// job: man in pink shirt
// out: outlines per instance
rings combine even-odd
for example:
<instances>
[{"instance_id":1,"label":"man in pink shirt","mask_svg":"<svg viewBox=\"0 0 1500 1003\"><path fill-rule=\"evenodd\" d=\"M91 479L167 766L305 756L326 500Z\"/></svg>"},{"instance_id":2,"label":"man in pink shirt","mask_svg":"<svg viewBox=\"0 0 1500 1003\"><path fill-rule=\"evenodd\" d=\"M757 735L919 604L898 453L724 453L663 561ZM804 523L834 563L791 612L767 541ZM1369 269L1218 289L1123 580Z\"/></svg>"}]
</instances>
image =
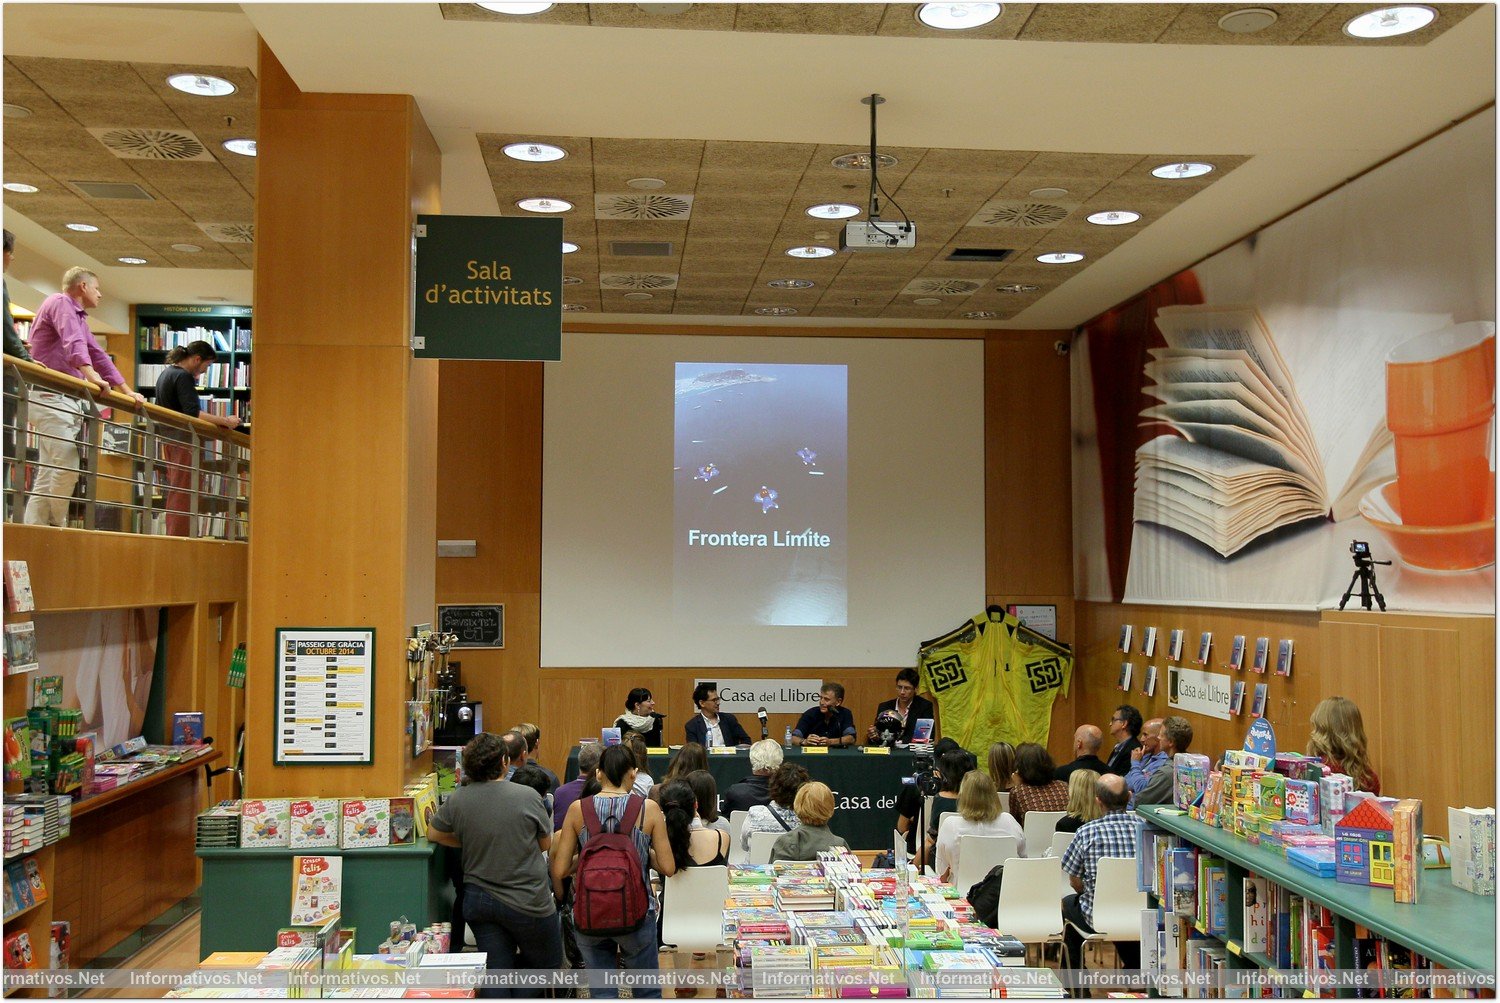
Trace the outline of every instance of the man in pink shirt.
<instances>
[{"instance_id":1,"label":"man in pink shirt","mask_svg":"<svg viewBox=\"0 0 1500 1003\"><path fill-rule=\"evenodd\" d=\"M63 276L63 291L47 297L38 310L31 330L31 350L34 360L48 368L88 381L106 392L112 387L142 403L145 398L126 387L126 382L90 332L86 311L97 307L102 299L97 276L85 268L73 267ZM28 421L38 437L39 464L25 512L26 524L67 526L67 511L80 468L80 454L77 439L90 406L85 400L60 393L37 390L28 399Z\"/></svg>"}]
</instances>

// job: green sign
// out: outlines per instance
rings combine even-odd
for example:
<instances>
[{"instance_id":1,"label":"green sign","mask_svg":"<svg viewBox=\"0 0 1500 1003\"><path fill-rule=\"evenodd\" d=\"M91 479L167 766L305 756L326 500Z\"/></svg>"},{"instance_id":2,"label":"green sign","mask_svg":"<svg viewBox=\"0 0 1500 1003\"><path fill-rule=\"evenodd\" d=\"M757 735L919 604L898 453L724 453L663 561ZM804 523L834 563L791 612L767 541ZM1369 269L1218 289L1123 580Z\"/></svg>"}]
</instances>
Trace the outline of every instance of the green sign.
<instances>
[{"instance_id":1,"label":"green sign","mask_svg":"<svg viewBox=\"0 0 1500 1003\"><path fill-rule=\"evenodd\" d=\"M475 216L422 215L418 217L413 352L418 358L513 360L560 360L562 297L562 223L561 219Z\"/></svg>"}]
</instances>

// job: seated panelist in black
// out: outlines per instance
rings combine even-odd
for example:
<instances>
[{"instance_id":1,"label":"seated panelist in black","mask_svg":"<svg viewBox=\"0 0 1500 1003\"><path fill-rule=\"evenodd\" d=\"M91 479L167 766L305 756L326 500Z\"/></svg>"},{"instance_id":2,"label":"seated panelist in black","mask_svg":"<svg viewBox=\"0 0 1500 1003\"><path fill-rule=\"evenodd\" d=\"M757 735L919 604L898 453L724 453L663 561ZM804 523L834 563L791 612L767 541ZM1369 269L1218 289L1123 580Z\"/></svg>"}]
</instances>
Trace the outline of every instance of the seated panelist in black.
<instances>
[{"instance_id":1,"label":"seated panelist in black","mask_svg":"<svg viewBox=\"0 0 1500 1003\"><path fill-rule=\"evenodd\" d=\"M643 687L638 687L630 690L625 702L627 712L616 719L614 726L621 729L623 739L625 732L632 731L639 733L644 739L648 747L662 747L662 726L665 716L654 712L655 702L650 690Z\"/></svg>"},{"instance_id":2,"label":"seated panelist in black","mask_svg":"<svg viewBox=\"0 0 1500 1003\"><path fill-rule=\"evenodd\" d=\"M929 700L916 695L919 677L914 667L901 668L896 677L896 697L878 704L875 722L867 731L866 737L868 744L889 746L896 742L907 744L911 743L917 719L934 719L934 706Z\"/></svg>"},{"instance_id":3,"label":"seated panelist in black","mask_svg":"<svg viewBox=\"0 0 1500 1003\"><path fill-rule=\"evenodd\" d=\"M793 745L842 746L855 744L857 736L852 713L842 705L845 694L844 687L838 683L825 683L821 690L820 703L804 712L791 733Z\"/></svg>"},{"instance_id":4,"label":"seated panelist in black","mask_svg":"<svg viewBox=\"0 0 1500 1003\"><path fill-rule=\"evenodd\" d=\"M699 712L685 722L685 741L701 743L705 748L747 745L751 744L751 739L732 713L719 713L719 698L717 687L711 683L700 683L694 688L693 699Z\"/></svg>"}]
</instances>

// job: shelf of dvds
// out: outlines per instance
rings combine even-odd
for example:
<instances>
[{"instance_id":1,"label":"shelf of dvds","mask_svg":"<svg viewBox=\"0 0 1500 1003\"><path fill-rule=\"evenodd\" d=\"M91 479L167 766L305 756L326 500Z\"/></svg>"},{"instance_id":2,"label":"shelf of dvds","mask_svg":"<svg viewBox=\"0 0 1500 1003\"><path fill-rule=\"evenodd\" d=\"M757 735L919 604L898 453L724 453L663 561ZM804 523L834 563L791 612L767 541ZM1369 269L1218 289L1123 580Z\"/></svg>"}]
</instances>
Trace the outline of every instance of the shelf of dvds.
<instances>
[{"instance_id":1,"label":"shelf of dvds","mask_svg":"<svg viewBox=\"0 0 1500 1003\"><path fill-rule=\"evenodd\" d=\"M1261 968L1276 968L1275 960L1262 953L1245 951L1243 878L1252 876L1264 879L1331 912L1334 918L1334 948L1338 969L1364 967L1357 963L1356 927L1365 927L1375 936L1403 946L1446 968L1494 971L1496 962L1496 898L1474 895L1452 886L1448 870L1423 871L1417 904L1397 904L1391 889L1343 883L1303 871L1278 853L1192 819L1166 806L1149 806L1136 809L1155 826L1228 863L1226 925L1224 936L1216 936L1230 954ZM1208 929L1200 922L1194 928L1208 936Z\"/></svg>"},{"instance_id":2,"label":"shelf of dvds","mask_svg":"<svg viewBox=\"0 0 1500 1003\"><path fill-rule=\"evenodd\" d=\"M252 330L250 308L245 306L142 304L133 308L133 325L136 332L135 381L138 391L150 400L154 398L157 378L165 367L167 354L173 348L200 340L207 341L215 347L219 359L200 377L200 405L209 413L239 415L248 426L250 418Z\"/></svg>"}]
</instances>

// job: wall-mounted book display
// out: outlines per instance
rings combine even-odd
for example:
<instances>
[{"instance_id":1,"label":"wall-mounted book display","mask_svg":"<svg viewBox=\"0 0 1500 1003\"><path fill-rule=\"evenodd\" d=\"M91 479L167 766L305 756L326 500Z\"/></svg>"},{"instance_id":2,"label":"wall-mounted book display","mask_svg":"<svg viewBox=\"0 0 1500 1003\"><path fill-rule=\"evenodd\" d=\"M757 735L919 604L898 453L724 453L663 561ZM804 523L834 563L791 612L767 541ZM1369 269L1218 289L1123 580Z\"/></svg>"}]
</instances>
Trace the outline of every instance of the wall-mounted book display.
<instances>
[{"instance_id":1,"label":"wall-mounted book display","mask_svg":"<svg viewBox=\"0 0 1500 1003\"><path fill-rule=\"evenodd\" d=\"M276 666L274 760L278 765L369 764L373 759L375 628L281 628L277 629Z\"/></svg>"},{"instance_id":2,"label":"wall-mounted book display","mask_svg":"<svg viewBox=\"0 0 1500 1003\"><path fill-rule=\"evenodd\" d=\"M1121 627L1119 638L1118 650L1124 653L1129 653L1133 634L1133 625L1126 624Z\"/></svg>"},{"instance_id":3,"label":"wall-mounted book display","mask_svg":"<svg viewBox=\"0 0 1500 1003\"><path fill-rule=\"evenodd\" d=\"M1280 641L1279 645L1278 658L1275 670L1275 674L1280 676L1289 677L1291 673L1293 656L1293 649L1294 643L1293 639L1287 638Z\"/></svg>"},{"instance_id":4,"label":"wall-mounted book display","mask_svg":"<svg viewBox=\"0 0 1500 1003\"><path fill-rule=\"evenodd\" d=\"M1270 640L1267 636L1257 638L1252 670L1258 673L1264 673L1267 666Z\"/></svg>"},{"instance_id":5,"label":"wall-mounted book display","mask_svg":"<svg viewBox=\"0 0 1500 1003\"><path fill-rule=\"evenodd\" d=\"M1240 671L1243 667L1243 660L1245 651L1246 639L1244 635L1235 635L1233 639L1228 666L1235 671Z\"/></svg>"},{"instance_id":6,"label":"wall-mounted book display","mask_svg":"<svg viewBox=\"0 0 1500 1003\"><path fill-rule=\"evenodd\" d=\"M1143 632L1143 638L1141 650L1141 654L1148 658L1154 657L1158 631L1155 626L1147 626Z\"/></svg>"},{"instance_id":7,"label":"wall-mounted book display","mask_svg":"<svg viewBox=\"0 0 1500 1003\"><path fill-rule=\"evenodd\" d=\"M1171 630L1169 635L1168 658L1172 661L1180 661L1182 652L1184 632L1181 628Z\"/></svg>"},{"instance_id":8,"label":"wall-mounted book display","mask_svg":"<svg viewBox=\"0 0 1500 1003\"><path fill-rule=\"evenodd\" d=\"M1158 669L1156 665L1152 664L1147 667L1145 680L1142 692L1148 697L1154 696L1157 682L1158 673Z\"/></svg>"}]
</instances>

